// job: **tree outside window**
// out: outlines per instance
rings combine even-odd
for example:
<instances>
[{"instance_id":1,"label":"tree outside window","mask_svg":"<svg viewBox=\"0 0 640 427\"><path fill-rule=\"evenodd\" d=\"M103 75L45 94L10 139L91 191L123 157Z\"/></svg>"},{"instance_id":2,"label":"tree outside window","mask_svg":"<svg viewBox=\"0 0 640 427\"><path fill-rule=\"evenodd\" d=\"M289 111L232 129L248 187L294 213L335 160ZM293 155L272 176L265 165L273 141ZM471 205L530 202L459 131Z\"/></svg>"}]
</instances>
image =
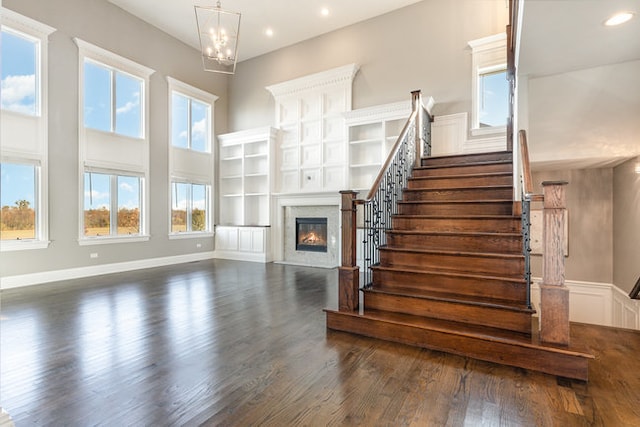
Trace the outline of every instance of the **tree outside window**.
<instances>
[{"instance_id":1,"label":"tree outside window","mask_svg":"<svg viewBox=\"0 0 640 427\"><path fill-rule=\"evenodd\" d=\"M171 233L194 232L207 232L209 228L208 211L207 207L209 204L209 189L207 185L178 182L172 182Z\"/></svg>"}]
</instances>

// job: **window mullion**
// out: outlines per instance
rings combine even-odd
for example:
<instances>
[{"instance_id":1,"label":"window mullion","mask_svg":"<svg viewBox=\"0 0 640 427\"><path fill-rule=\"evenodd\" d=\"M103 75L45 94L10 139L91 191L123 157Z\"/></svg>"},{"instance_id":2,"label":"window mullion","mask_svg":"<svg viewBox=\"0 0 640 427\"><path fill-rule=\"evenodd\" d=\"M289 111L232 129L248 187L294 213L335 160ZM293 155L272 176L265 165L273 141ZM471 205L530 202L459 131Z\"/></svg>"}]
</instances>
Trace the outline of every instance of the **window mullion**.
<instances>
[{"instance_id":1,"label":"window mullion","mask_svg":"<svg viewBox=\"0 0 640 427\"><path fill-rule=\"evenodd\" d=\"M117 183L118 175L110 175L110 235L117 235L118 219L118 190Z\"/></svg>"},{"instance_id":2,"label":"window mullion","mask_svg":"<svg viewBox=\"0 0 640 427\"><path fill-rule=\"evenodd\" d=\"M111 78L111 100L110 104L111 110L111 132L115 133L116 129L116 74L115 70L110 70Z\"/></svg>"},{"instance_id":3,"label":"window mullion","mask_svg":"<svg viewBox=\"0 0 640 427\"><path fill-rule=\"evenodd\" d=\"M187 144L189 150L193 149L192 144L192 99L188 97L187 119Z\"/></svg>"},{"instance_id":4,"label":"window mullion","mask_svg":"<svg viewBox=\"0 0 640 427\"><path fill-rule=\"evenodd\" d=\"M186 197L187 195L186 218L186 231L191 233L192 229L192 194L193 190L192 188L192 184L188 184L187 187L187 192Z\"/></svg>"}]
</instances>

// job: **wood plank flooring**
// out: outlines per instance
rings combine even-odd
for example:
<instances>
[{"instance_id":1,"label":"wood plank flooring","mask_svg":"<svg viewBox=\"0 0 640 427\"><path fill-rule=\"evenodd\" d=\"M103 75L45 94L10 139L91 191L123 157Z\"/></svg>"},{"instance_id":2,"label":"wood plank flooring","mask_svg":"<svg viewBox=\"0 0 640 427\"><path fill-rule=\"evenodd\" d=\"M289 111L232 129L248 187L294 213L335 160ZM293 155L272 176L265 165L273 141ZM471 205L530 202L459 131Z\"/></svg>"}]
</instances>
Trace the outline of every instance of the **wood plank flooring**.
<instances>
[{"instance_id":1,"label":"wood plank flooring","mask_svg":"<svg viewBox=\"0 0 640 427\"><path fill-rule=\"evenodd\" d=\"M213 260L4 291L1 296L0 405L8 411L17 426L125 426L256 426L466 426L640 426L640 332L577 324L572 324L572 334L587 342L596 358L590 365L590 381L586 383L327 330L322 308L337 308L337 270Z\"/></svg>"}]
</instances>

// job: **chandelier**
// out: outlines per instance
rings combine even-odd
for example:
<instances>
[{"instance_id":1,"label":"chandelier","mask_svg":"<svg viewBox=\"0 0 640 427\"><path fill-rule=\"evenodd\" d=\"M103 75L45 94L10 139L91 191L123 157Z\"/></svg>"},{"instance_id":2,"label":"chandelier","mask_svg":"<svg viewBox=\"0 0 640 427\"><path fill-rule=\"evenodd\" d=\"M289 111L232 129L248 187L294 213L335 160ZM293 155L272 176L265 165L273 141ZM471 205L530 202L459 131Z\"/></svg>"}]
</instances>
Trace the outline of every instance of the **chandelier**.
<instances>
[{"instance_id":1,"label":"chandelier","mask_svg":"<svg viewBox=\"0 0 640 427\"><path fill-rule=\"evenodd\" d=\"M217 1L216 7L194 6L195 10L203 64L204 70L214 72L229 74L234 74L237 59L238 41L241 13L228 11L221 9L220 1Z\"/></svg>"}]
</instances>

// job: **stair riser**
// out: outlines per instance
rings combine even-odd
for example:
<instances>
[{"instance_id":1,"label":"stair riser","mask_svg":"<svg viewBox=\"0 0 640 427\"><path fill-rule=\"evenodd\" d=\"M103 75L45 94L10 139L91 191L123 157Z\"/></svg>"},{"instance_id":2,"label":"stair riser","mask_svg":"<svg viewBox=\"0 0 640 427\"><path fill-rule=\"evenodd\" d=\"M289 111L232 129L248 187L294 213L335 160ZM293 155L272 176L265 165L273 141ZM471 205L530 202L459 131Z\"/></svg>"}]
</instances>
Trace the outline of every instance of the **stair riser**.
<instances>
[{"instance_id":1,"label":"stair riser","mask_svg":"<svg viewBox=\"0 0 640 427\"><path fill-rule=\"evenodd\" d=\"M494 163L496 164L478 165L466 165L460 166L440 167L425 169L416 168L413 172L413 177L430 177L437 176L460 175L466 174L487 173L508 172L512 172L512 163Z\"/></svg>"},{"instance_id":2,"label":"stair riser","mask_svg":"<svg viewBox=\"0 0 640 427\"><path fill-rule=\"evenodd\" d=\"M492 162L504 160L512 160L512 152L499 152L497 153L481 153L465 155L460 155L424 158L421 160L422 166L456 165L481 162Z\"/></svg>"},{"instance_id":3,"label":"stair riser","mask_svg":"<svg viewBox=\"0 0 640 427\"><path fill-rule=\"evenodd\" d=\"M512 281L489 278L444 275L432 272L391 271L374 267L373 274L373 283L383 283L388 288L398 287L415 289L421 291L427 290L471 296L486 297L498 296L503 299L520 303L526 300L526 284L521 280L522 276L521 271Z\"/></svg>"},{"instance_id":4,"label":"stair riser","mask_svg":"<svg viewBox=\"0 0 640 427\"><path fill-rule=\"evenodd\" d=\"M407 187L411 189L439 189L454 188L477 187L503 185L512 185L512 179L511 175L498 175L496 176L485 176L463 177L453 177L449 178L445 177L430 178L410 178L408 181Z\"/></svg>"},{"instance_id":5,"label":"stair riser","mask_svg":"<svg viewBox=\"0 0 640 427\"><path fill-rule=\"evenodd\" d=\"M454 232L474 232L499 233L503 232L508 233L519 233L521 226L520 220L516 219L472 218L466 218L462 219L456 218L432 218L401 216L393 216L392 221L393 229L408 231Z\"/></svg>"},{"instance_id":6,"label":"stair riser","mask_svg":"<svg viewBox=\"0 0 640 427\"><path fill-rule=\"evenodd\" d=\"M401 268L405 267L417 270L426 270L435 269L468 273L476 273L498 275L513 277L524 272L524 259L520 257L486 257L479 255L463 255L398 251L387 248L383 248L380 254L380 265L384 267L394 267Z\"/></svg>"},{"instance_id":7,"label":"stair riser","mask_svg":"<svg viewBox=\"0 0 640 427\"><path fill-rule=\"evenodd\" d=\"M511 215L513 211L512 202L507 202L493 203L489 202L465 203L421 203L418 202L414 203L400 203L398 207L400 215Z\"/></svg>"},{"instance_id":8,"label":"stair riser","mask_svg":"<svg viewBox=\"0 0 640 427\"><path fill-rule=\"evenodd\" d=\"M588 358L576 356L554 351L554 349L523 346L506 342L494 341L477 337L450 333L446 331L429 329L414 326L395 323L331 311L327 311L327 328L420 347L441 351L486 361L528 369L558 376L586 381L588 377Z\"/></svg>"},{"instance_id":9,"label":"stair riser","mask_svg":"<svg viewBox=\"0 0 640 427\"><path fill-rule=\"evenodd\" d=\"M473 188L451 189L436 189L432 190L420 189L405 189L402 194L402 200L407 201L437 201L460 200L494 200L513 201L513 191L512 187L490 188Z\"/></svg>"},{"instance_id":10,"label":"stair riser","mask_svg":"<svg viewBox=\"0 0 640 427\"><path fill-rule=\"evenodd\" d=\"M404 248L427 249L453 251L481 252L500 253L517 254L522 253L522 240L521 236L500 235L463 236L455 235L428 235L400 234L389 232L387 235L387 246L390 248Z\"/></svg>"},{"instance_id":11,"label":"stair riser","mask_svg":"<svg viewBox=\"0 0 640 427\"><path fill-rule=\"evenodd\" d=\"M469 324L481 324L485 326L523 333L531 333L531 314L527 312L520 312L491 307L420 298L407 297L399 295L392 295L366 291L364 295L364 304L367 309L374 309L459 322Z\"/></svg>"}]
</instances>

